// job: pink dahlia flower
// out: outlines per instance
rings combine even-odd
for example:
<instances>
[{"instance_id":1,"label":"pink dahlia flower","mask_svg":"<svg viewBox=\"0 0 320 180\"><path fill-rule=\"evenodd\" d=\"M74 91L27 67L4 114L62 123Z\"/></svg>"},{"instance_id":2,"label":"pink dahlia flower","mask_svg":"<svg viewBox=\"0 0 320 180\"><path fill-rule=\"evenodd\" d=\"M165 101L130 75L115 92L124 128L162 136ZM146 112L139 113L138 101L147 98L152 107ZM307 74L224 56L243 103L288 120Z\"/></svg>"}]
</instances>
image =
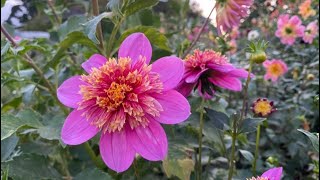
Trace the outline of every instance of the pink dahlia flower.
<instances>
[{"instance_id":1,"label":"pink dahlia flower","mask_svg":"<svg viewBox=\"0 0 320 180\"><path fill-rule=\"evenodd\" d=\"M317 36L318 32L318 28L317 21L312 21L314 22L309 23L306 28L304 33L303 40L305 42L310 44L312 43L314 38Z\"/></svg>"},{"instance_id":2,"label":"pink dahlia flower","mask_svg":"<svg viewBox=\"0 0 320 180\"><path fill-rule=\"evenodd\" d=\"M250 7L253 3L253 0L218 0L216 6L216 11L217 13L216 18L217 28L220 33L221 33L221 29L222 30L226 32L230 30L234 27L235 27L239 26L241 18L244 18L248 16L248 11Z\"/></svg>"},{"instance_id":3,"label":"pink dahlia flower","mask_svg":"<svg viewBox=\"0 0 320 180\"><path fill-rule=\"evenodd\" d=\"M270 169L265 172L260 176L255 178L256 177L253 177L249 179L246 180L281 180L282 173L283 169L282 167L277 167L279 168L274 168Z\"/></svg>"},{"instance_id":4,"label":"pink dahlia flower","mask_svg":"<svg viewBox=\"0 0 320 180\"><path fill-rule=\"evenodd\" d=\"M265 80L271 79L273 82L277 81L279 77L285 74L288 70L287 65L282 60L278 59L275 59L271 60L267 60L263 62L263 66L264 66L267 72L266 73L264 77Z\"/></svg>"},{"instance_id":5,"label":"pink dahlia flower","mask_svg":"<svg viewBox=\"0 0 320 180\"><path fill-rule=\"evenodd\" d=\"M151 44L144 34L140 33L134 33L125 39L119 48L118 59L111 58L108 60L104 57L98 54L93 55L81 65L88 74L80 76L74 76L63 82L57 91L58 98L65 105L74 109L66 119L62 129L61 136L64 143L71 145L77 145L89 140L101 131L100 146L100 153L102 158L108 167L118 172L122 172L128 169L132 163L137 152L144 158L151 161L156 161L163 160L167 153L167 137L160 123L169 124L174 124L179 123L187 119L190 114L190 106L186 98L175 90L173 90L180 81L183 75L184 69L182 60L173 56L164 57L149 65L152 52Z\"/></svg>"},{"instance_id":6,"label":"pink dahlia flower","mask_svg":"<svg viewBox=\"0 0 320 180\"><path fill-rule=\"evenodd\" d=\"M295 15L290 18L288 14L283 14L285 15L280 15L280 16L277 23L277 30L275 33L276 36L281 39L281 43L289 45L293 45L297 37L302 37L304 34L305 27L303 26L301 21L299 17Z\"/></svg>"},{"instance_id":7,"label":"pink dahlia flower","mask_svg":"<svg viewBox=\"0 0 320 180\"><path fill-rule=\"evenodd\" d=\"M177 87L178 91L185 96L188 96L191 92L194 87L198 88L198 91L201 96L208 99L212 97L215 91L215 87L219 87L235 91L242 91L242 84L239 78L247 78L248 72L243 69L238 69L228 62L227 58L219 53L212 50L201 51L196 49L193 54L187 56L184 63L185 65L185 73L181 81Z\"/></svg>"}]
</instances>

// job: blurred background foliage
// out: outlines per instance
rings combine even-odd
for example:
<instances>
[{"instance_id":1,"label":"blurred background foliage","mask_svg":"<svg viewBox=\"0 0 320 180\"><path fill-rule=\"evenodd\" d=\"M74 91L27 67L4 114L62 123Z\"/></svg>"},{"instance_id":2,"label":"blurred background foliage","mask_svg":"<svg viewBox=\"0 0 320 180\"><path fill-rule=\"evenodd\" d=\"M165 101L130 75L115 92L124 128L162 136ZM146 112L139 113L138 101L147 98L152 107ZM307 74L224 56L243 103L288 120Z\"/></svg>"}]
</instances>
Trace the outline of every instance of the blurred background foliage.
<instances>
[{"instance_id":1,"label":"blurred background foliage","mask_svg":"<svg viewBox=\"0 0 320 180\"><path fill-rule=\"evenodd\" d=\"M201 100L196 93L188 98L192 108L192 114L189 119L180 125L164 126L169 140L169 153L167 159L162 162L150 162L138 157L128 171L118 174L108 169L97 169L86 152L84 145L74 146L67 146L60 140L60 131L66 116L55 99L47 90L42 79L22 57L27 53L41 69L46 77L56 87L73 74L84 74L80 64L95 53L103 53L95 35L96 26L100 21L104 39L103 43L107 45L115 25L121 22L112 48L108 47L109 55L116 56L117 49L124 38L133 32L144 32L153 46L152 61L164 56L174 54L181 57L190 44L190 35L194 35L193 29L202 25L205 20L198 5L187 0L119 0L99 1L100 15L94 18L90 1L67 0L48 1L42 0L28 0L22 5L28 9L28 14L15 19L10 16L3 25L13 37L20 37L17 48L13 46L1 35L1 179L98 179L194 179L194 167L197 150L198 107ZM255 0L250 16L242 23L238 31L240 34L236 42L238 48L232 52L228 36L218 37L216 29L211 23L201 37L196 47L200 49L213 49L224 53L236 66L249 68L248 57L244 50L248 42L248 32L257 30L258 36L253 40L264 39L269 42L267 53L268 59L283 59L290 70L276 84L263 79L265 71L262 65L255 65L253 71L256 76L250 83L248 106L259 97L266 97L273 100L278 110L263 123L260 144L260 153L257 164L258 174L271 167L284 166L284 180L319 179L319 155L312 145L315 141L310 141L307 136L297 130L319 133L319 41L317 37L312 44L297 42L292 46L283 46L275 35L277 15L284 13L296 14L300 1L291 0L285 1L283 6L277 5L278 1L264 0ZM234 113L238 113L241 108L242 94L219 89L214 98L206 103L206 107L214 110L213 114L207 113L204 132L204 145L202 165L205 179L226 179L228 168L228 159L231 148L230 122ZM255 145L255 128L258 120L248 119L238 137L236 159L236 179L242 180L252 176L251 167ZM304 25L318 18L319 6L316 0L312 2L318 15L302 21ZM89 142L96 154L99 154L97 137ZM220 122L215 117L221 112L225 115ZM248 108L247 113L250 118L251 114ZM18 18L21 24L16 25Z\"/></svg>"}]
</instances>

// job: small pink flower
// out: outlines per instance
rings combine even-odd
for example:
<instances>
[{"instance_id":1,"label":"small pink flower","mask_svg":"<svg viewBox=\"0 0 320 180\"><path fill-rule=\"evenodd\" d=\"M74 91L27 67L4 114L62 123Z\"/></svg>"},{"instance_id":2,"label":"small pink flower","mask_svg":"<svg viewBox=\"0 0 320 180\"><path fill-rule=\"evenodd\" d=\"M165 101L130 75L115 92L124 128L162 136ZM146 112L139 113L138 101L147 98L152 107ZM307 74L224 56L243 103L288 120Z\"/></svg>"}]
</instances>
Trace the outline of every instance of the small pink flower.
<instances>
[{"instance_id":1,"label":"small pink flower","mask_svg":"<svg viewBox=\"0 0 320 180\"><path fill-rule=\"evenodd\" d=\"M177 87L178 91L185 96L188 96L191 92L194 87L198 88L199 95L207 99L212 97L215 91L214 88L219 87L235 91L242 91L242 84L239 78L247 78L248 72L243 69L238 69L228 62L227 58L219 53L212 50L201 51L196 49L193 54L187 56L184 63L185 65L185 73L181 81Z\"/></svg>"},{"instance_id":2,"label":"small pink flower","mask_svg":"<svg viewBox=\"0 0 320 180\"><path fill-rule=\"evenodd\" d=\"M266 73L264 77L265 80L271 79L273 82L277 81L279 77L285 74L288 70L287 66L282 60L278 59L275 59L271 60L267 60L263 62L263 66L264 66L267 72Z\"/></svg>"},{"instance_id":3,"label":"small pink flower","mask_svg":"<svg viewBox=\"0 0 320 180\"><path fill-rule=\"evenodd\" d=\"M228 44L229 44L230 48L230 53L233 54L237 52L237 44L236 40L232 39L231 39Z\"/></svg>"},{"instance_id":4,"label":"small pink flower","mask_svg":"<svg viewBox=\"0 0 320 180\"><path fill-rule=\"evenodd\" d=\"M312 5L312 1L310 0L305 0L299 7L299 14L304 18L302 19L307 19L308 17L316 15L316 11L313 9L311 5Z\"/></svg>"},{"instance_id":5,"label":"small pink flower","mask_svg":"<svg viewBox=\"0 0 320 180\"><path fill-rule=\"evenodd\" d=\"M230 33L230 38L233 40L237 39L239 37L240 33L239 32L239 28L237 27L233 27L231 32Z\"/></svg>"},{"instance_id":6,"label":"small pink flower","mask_svg":"<svg viewBox=\"0 0 320 180\"><path fill-rule=\"evenodd\" d=\"M295 15L290 18L288 14L283 14L285 15L280 15L280 16L277 23L277 28L278 28L275 34L277 37L281 39L281 43L289 45L293 45L296 39L296 38L301 37L304 35L304 31L305 27L301 24L301 21L299 17Z\"/></svg>"},{"instance_id":7,"label":"small pink flower","mask_svg":"<svg viewBox=\"0 0 320 180\"><path fill-rule=\"evenodd\" d=\"M20 43L18 42L22 41L22 38L20 36L16 36L13 38L15 42Z\"/></svg>"},{"instance_id":8,"label":"small pink flower","mask_svg":"<svg viewBox=\"0 0 320 180\"><path fill-rule=\"evenodd\" d=\"M283 169L282 167L277 167L279 168L274 168L270 169L265 172L260 176L255 178L256 177L253 177L249 179L246 180L281 180L282 173Z\"/></svg>"},{"instance_id":9,"label":"small pink flower","mask_svg":"<svg viewBox=\"0 0 320 180\"><path fill-rule=\"evenodd\" d=\"M253 3L253 0L219 0L221 1L217 1L216 8L217 15L216 18L218 32L222 33L221 32L221 30L225 31L226 32L230 30L234 27L235 27L239 26L241 18L247 17L248 15L248 11L250 7Z\"/></svg>"},{"instance_id":10,"label":"small pink flower","mask_svg":"<svg viewBox=\"0 0 320 180\"><path fill-rule=\"evenodd\" d=\"M191 33L188 35L188 39L191 41L193 41L199 33L201 30L201 26L197 26L193 28ZM204 26L203 33L205 33L209 32L209 29L207 25L205 28Z\"/></svg>"},{"instance_id":11,"label":"small pink flower","mask_svg":"<svg viewBox=\"0 0 320 180\"><path fill-rule=\"evenodd\" d=\"M152 53L152 48L150 42L143 33L134 33L125 39L119 48L118 59L112 58L108 60L104 57L98 54L93 55L87 61L82 64L83 69L89 74L80 76L74 76L68 79L61 84L57 91L58 99L65 105L74 109L66 119L62 129L61 136L64 143L71 145L77 145L89 140L101 131L100 144L100 153L102 158L108 167L118 172L122 172L128 169L132 163L137 152L144 158L151 161L157 161L162 160L166 157L168 145L166 135L160 123L169 124L174 124L179 123L187 119L190 114L190 106L186 98L175 90L173 90L180 81L184 73L184 69L182 60L173 56L164 57L149 65Z\"/></svg>"},{"instance_id":12,"label":"small pink flower","mask_svg":"<svg viewBox=\"0 0 320 180\"><path fill-rule=\"evenodd\" d=\"M310 44L312 43L314 38L317 36L318 32L318 28L317 21L312 21L314 22L309 23L306 28L304 33L303 40L305 42Z\"/></svg>"}]
</instances>

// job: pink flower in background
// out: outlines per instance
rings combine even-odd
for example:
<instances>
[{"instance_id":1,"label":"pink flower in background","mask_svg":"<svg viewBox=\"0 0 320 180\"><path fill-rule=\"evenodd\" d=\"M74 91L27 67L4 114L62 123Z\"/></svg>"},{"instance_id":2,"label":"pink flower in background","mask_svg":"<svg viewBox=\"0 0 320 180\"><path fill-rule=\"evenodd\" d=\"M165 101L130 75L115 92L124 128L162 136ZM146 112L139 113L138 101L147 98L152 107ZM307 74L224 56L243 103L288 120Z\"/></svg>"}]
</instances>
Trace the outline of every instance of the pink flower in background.
<instances>
[{"instance_id":1,"label":"pink flower in background","mask_svg":"<svg viewBox=\"0 0 320 180\"><path fill-rule=\"evenodd\" d=\"M230 35L230 38L234 40L238 38L240 34L239 32L239 28L237 27L233 27L232 30L229 35Z\"/></svg>"},{"instance_id":2,"label":"pink flower in background","mask_svg":"<svg viewBox=\"0 0 320 180\"><path fill-rule=\"evenodd\" d=\"M279 168L274 168L270 169L265 172L259 177L253 177L249 179L246 180L281 180L282 173L283 169L282 167L277 167Z\"/></svg>"},{"instance_id":3,"label":"pink flower in background","mask_svg":"<svg viewBox=\"0 0 320 180\"><path fill-rule=\"evenodd\" d=\"M241 18L247 17L248 15L248 11L250 7L253 3L253 0L226 0L222 1L217 1L216 8L216 19L218 32L221 33L221 29L222 30L226 32L230 30L234 27L235 27L239 26Z\"/></svg>"},{"instance_id":4,"label":"pink flower in background","mask_svg":"<svg viewBox=\"0 0 320 180\"><path fill-rule=\"evenodd\" d=\"M232 54L236 53L237 51L237 44L236 40L232 39L231 39L228 44L229 44L230 50L229 52Z\"/></svg>"},{"instance_id":5,"label":"pink flower in background","mask_svg":"<svg viewBox=\"0 0 320 180\"><path fill-rule=\"evenodd\" d=\"M193 28L191 33L188 35L188 39L191 41L193 41L197 36L201 30L201 26L197 26ZM205 33L209 32L209 27L207 26L205 26L203 30L203 33Z\"/></svg>"},{"instance_id":6,"label":"pink flower in background","mask_svg":"<svg viewBox=\"0 0 320 180\"><path fill-rule=\"evenodd\" d=\"M177 87L178 91L185 96L188 96L191 92L193 88L197 88L200 95L205 98L211 98L215 91L216 86L219 87L235 91L242 91L242 84L239 78L247 78L248 72L243 69L238 69L228 62L227 58L219 53L212 50L201 51L196 49L193 54L187 56L184 63L185 65L185 73L181 81Z\"/></svg>"},{"instance_id":7,"label":"pink flower in background","mask_svg":"<svg viewBox=\"0 0 320 180\"><path fill-rule=\"evenodd\" d=\"M310 44L312 43L314 38L317 36L318 32L318 28L317 21L312 21L314 22L309 23L306 28L304 33L303 40L305 42Z\"/></svg>"},{"instance_id":8,"label":"pink flower in background","mask_svg":"<svg viewBox=\"0 0 320 180\"><path fill-rule=\"evenodd\" d=\"M173 90L180 81L184 73L184 69L182 60L173 56L164 57L149 65L152 53L152 48L150 42L143 33L134 33L125 39L119 48L118 59L111 58L108 60L104 57L98 54L92 56L81 65L88 74L80 76L74 76L63 82L57 91L58 98L65 105L74 109L66 119L62 129L61 136L64 143L71 145L77 145L87 141L93 137L99 132L101 132L100 145L100 153L102 158L108 167L118 172L122 172L128 169L132 163L137 152L144 158L151 161L156 161L163 160L167 153L167 137L160 123L169 124L174 124L179 123L187 119L190 114L190 106L186 98L175 90Z\"/></svg>"},{"instance_id":9,"label":"pink flower in background","mask_svg":"<svg viewBox=\"0 0 320 180\"><path fill-rule=\"evenodd\" d=\"M293 45L296 39L296 38L301 37L304 35L304 31L305 27L301 24L301 21L299 17L297 16L293 16L290 18L288 14L283 14L285 15L280 15L280 16L277 23L277 30L275 33L276 36L281 39L281 43L289 45Z\"/></svg>"},{"instance_id":10,"label":"pink flower in background","mask_svg":"<svg viewBox=\"0 0 320 180\"><path fill-rule=\"evenodd\" d=\"M311 3L312 5L312 1L310 0L305 0L299 7L299 14L304 18L302 19L307 19L308 17L316 15L316 11L312 8Z\"/></svg>"},{"instance_id":11,"label":"pink flower in background","mask_svg":"<svg viewBox=\"0 0 320 180\"><path fill-rule=\"evenodd\" d=\"M264 77L265 80L271 79L273 82L277 81L279 77L285 74L288 70L287 66L282 60L278 59L275 59L271 60L267 60L263 62L263 66L264 66L267 72L266 73Z\"/></svg>"}]
</instances>

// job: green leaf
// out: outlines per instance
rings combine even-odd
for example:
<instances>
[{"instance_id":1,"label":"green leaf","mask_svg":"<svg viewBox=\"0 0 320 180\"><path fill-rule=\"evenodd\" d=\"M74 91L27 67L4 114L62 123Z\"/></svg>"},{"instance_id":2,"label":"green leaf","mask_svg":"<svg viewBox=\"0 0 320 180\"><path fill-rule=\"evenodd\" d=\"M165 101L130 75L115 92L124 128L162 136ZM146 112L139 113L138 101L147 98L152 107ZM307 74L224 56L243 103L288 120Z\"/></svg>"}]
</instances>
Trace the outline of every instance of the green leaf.
<instances>
[{"instance_id":1,"label":"green leaf","mask_svg":"<svg viewBox=\"0 0 320 180\"><path fill-rule=\"evenodd\" d=\"M60 48L59 48L57 52L53 58L44 68L44 69L48 69L50 67L55 68L58 64L63 56L64 56L64 52L74 44L78 43L93 49L94 51L98 52L99 50L95 44L94 42L93 42L88 38L83 33L78 31L74 31L74 32L68 34L68 35L59 45Z\"/></svg>"},{"instance_id":2,"label":"green leaf","mask_svg":"<svg viewBox=\"0 0 320 180\"><path fill-rule=\"evenodd\" d=\"M9 167L5 167L7 168L5 170L4 169L2 174L1 172L1 180L8 180L9 172Z\"/></svg>"},{"instance_id":3,"label":"green leaf","mask_svg":"<svg viewBox=\"0 0 320 180\"><path fill-rule=\"evenodd\" d=\"M1 7L3 7L6 1L7 0L1 0Z\"/></svg>"},{"instance_id":4,"label":"green leaf","mask_svg":"<svg viewBox=\"0 0 320 180\"><path fill-rule=\"evenodd\" d=\"M136 1L132 3L127 6L124 13L126 17L127 17L143 9L148 8L154 6L158 3L158 0L136 0Z\"/></svg>"},{"instance_id":5,"label":"green leaf","mask_svg":"<svg viewBox=\"0 0 320 180\"><path fill-rule=\"evenodd\" d=\"M173 176L176 176L182 180L189 180L190 178L191 173L194 169L194 163L192 159L186 158L184 159L165 159L162 164L164 170L166 174L169 178Z\"/></svg>"},{"instance_id":6,"label":"green leaf","mask_svg":"<svg viewBox=\"0 0 320 180\"><path fill-rule=\"evenodd\" d=\"M250 162L252 162L254 158L254 157L252 153L246 150L240 150L242 149L239 150L240 152L244 157L244 158Z\"/></svg>"},{"instance_id":7,"label":"green leaf","mask_svg":"<svg viewBox=\"0 0 320 180\"><path fill-rule=\"evenodd\" d=\"M35 114L31 113L33 111L29 110L26 110L19 113L18 117L16 117L10 114L5 114L1 115L1 140L5 139L7 138L13 134L19 129L26 126L37 128L41 127L42 125L39 121Z\"/></svg>"},{"instance_id":8,"label":"green leaf","mask_svg":"<svg viewBox=\"0 0 320 180\"><path fill-rule=\"evenodd\" d=\"M61 40L65 38L68 34L75 31L79 31L83 30L84 27L81 25L84 24L86 21L86 17L82 15L75 15L77 16L73 16L69 17L67 21L66 21L62 24L61 25L58 30L59 39Z\"/></svg>"},{"instance_id":9,"label":"green leaf","mask_svg":"<svg viewBox=\"0 0 320 180\"><path fill-rule=\"evenodd\" d=\"M9 161L5 163L2 163L2 165L10 167L9 176L16 180L25 180L46 179L57 179L62 176L55 170L46 157L34 154L23 154L23 155L15 157L12 161Z\"/></svg>"},{"instance_id":10,"label":"green leaf","mask_svg":"<svg viewBox=\"0 0 320 180\"><path fill-rule=\"evenodd\" d=\"M1 57L8 52L8 51L10 47L10 43L8 40L5 45L1 48Z\"/></svg>"},{"instance_id":11,"label":"green leaf","mask_svg":"<svg viewBox=\"0 0 320 180\"><path fill-rule=\"evenodd\" d=\"M216 128L222 130L226 130L230 128L228 124L229 122L229 117L225 114L221 112L217 111L216 111L212 109L205 108L205 109L210 120Z\"/></svg>"},{"instance_id":12,"label":"green leaf","mask_svg":"<svg viewBox=\"0 0 320 180\"><path fill-rule=\"evenodd\" d=\"M246 118L243 123L241 129L240 127L240 132L245 133L255 132L258 125L267 119L263 118Z\"/></svg>"},{"instance_id":13,"label":"green leaf","mask_svg":"<svg viewBox=\"0 0 320 180\"><path fill-rule=\"evenodd\" d=\"M7 138L2 141L1 142L1 162L3 162L8 159L9 156L11 155L15 148L18 142L19 138L16 136L14 135Z\"/></svg>"},{"instance_id":14,"label":"green leaf","mask_svg":"<svg viewBox=\"0 0 320 180\"><path fill-rule=\"evenodd\" d=\"M80 173L75 176L74 180L85 180L89 179L100 180L112 180L112 177L108 174L96 168L89 168L84 170Z\"/></svg>"},{"instance_id":15,"label":"green leaf","mask_svg":"<svg viewBox=\"0 0 320 180\"><path fill-rule=\"evenodd\" d=\"M84 32L90 40L91 40L95 43L98 44L100 43L97 38L96 35L96 29L99 22L104 18L108 18L112 17L112 13L108 12L105 12L101 14L100 15L95 17L86 23L82 25L86 26L84 28Z\"/></svg>"},{"instance_id":16,"label":"green leaf","mask_svg":"<svg viewBox=\"0 0 320 180\"><path fill-rule=\"evenodd\" d=\"M156 46L161 49L171 52L171 50L168 45L168 39L161 33L156 29L152 27L146 26L138 26L127 30L124 32L123 33L117 42L117 46L118 48L123 41L123 40L131 34L136 32L140 32L144 33L151 43L152 45Z\"/></svg>"},{"instance_id":17,"label":"green leaf","mask_svg":"<svg viewBox=\"0 0 320 180\"><path fill-rule=\"evenodd\" d=\"M315 135L309 132L302 129L296 129L306 135L310 140L313 146L318 153L319 151L319 138Z\"/></svg>"},{"instance_id":18,"label":"green leaf","mask_svg":"<svg viewBox=\"0 0 320 180\"><path fill-rule=\"evenodd\" d=\"M55 116L51 119L48 122L48 124L43 126L38 129L37 130L37 131L42 138L49 140L59 140L62 145L65 146L61 139L61 131L65 118L65 117L61 115L56 115L58 116Z\"/></svg>"}]
</instances>

